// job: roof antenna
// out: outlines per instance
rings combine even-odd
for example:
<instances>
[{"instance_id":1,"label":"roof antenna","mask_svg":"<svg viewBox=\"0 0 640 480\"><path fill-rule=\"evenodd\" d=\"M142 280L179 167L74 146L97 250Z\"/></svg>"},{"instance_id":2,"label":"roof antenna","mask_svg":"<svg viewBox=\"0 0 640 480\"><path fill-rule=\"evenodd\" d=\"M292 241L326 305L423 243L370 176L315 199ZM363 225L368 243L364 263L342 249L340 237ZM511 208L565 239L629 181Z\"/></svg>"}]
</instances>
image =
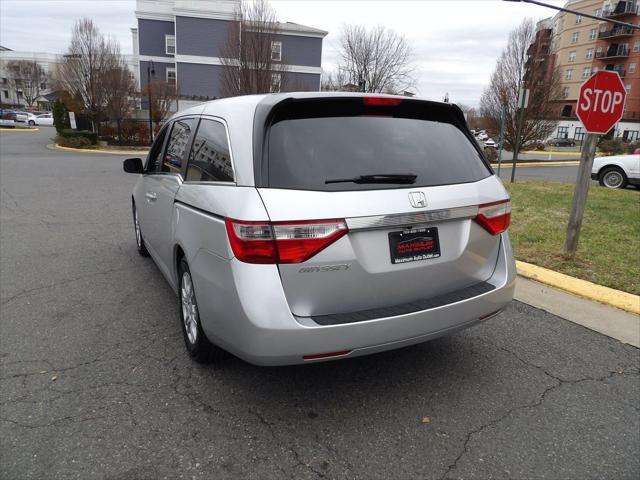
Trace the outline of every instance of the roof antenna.
<instances>
[{"instance_id":1,"label":"roof antenna","mask_svg":"<svg viewBox=\"0 0 640 480\"><path fill-rule=\"evenodd\" d=\"M444 103L449 103L449 96L448 92L446 92L444 97L443 100Z\"/></svg>"}]
</instances>

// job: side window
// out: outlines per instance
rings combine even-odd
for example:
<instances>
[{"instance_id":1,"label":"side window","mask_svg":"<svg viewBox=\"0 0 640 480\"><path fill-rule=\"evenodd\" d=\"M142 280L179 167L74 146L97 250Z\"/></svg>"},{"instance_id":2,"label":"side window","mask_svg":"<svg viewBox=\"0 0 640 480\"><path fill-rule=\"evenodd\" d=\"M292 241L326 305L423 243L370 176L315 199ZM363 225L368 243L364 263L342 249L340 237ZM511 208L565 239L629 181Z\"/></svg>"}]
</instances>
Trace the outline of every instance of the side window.
<instances>
[{"instance_id":1,"label":"side window","mask_svg":"<svg viewBox=\"0 0 640 480\"><path fill-rule=\"evenodd\" d=\"M168 128L165 127L160 131L155 140L148 155L146 171L151 173L161 171L159 167L161 164L162 147L163 149L164 142Z\"/></svg>"},{"instance_id":2,"label":"side window","mask_svg":"<svg viewBox=\"0 0 640 480\"><path fill-rule=\"evenodd\" d=\"M230 182L234 181L233 171L225 126L221 123L217 121L208 119L202 119L194 140L189 156L189 161L186 176L186 181L207 181Z\"/></svg>"},{"instance_id":3,"label":"side window","mask_svg":"<svg viewBox=\"0 0 640 480\"><path fill-rule=\"evenodd\" d=\"M165 153L161 171L166 172L181 173L183 162L186 158L186 153L196 121L194 118L188 119L180 119L173 122Z\"/></svg>"}]
</instances>

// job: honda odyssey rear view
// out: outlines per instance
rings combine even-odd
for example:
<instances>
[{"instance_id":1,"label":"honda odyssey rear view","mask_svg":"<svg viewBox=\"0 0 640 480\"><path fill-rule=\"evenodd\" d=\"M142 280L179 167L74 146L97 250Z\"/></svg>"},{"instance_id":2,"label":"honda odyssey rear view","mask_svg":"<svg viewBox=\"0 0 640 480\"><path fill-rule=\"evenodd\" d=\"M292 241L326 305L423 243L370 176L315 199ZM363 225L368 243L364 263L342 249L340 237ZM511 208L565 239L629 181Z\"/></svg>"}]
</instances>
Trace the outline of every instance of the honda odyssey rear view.
<instances>
[{"instance_id":1,"label":"honda odyssey rear view","mask_svg":"<svg viewBox=\"0 0 640 480\"><path fill-rule=\"evenodd\" d=\"M132 209L138 252L152 257L180 299L180 322L188 352L198 361L212 360L222 349L258 365L284 365L354 357L419 343L469 327L498 313L513 297L515 269L508 232L511 207L507 192L484 158L456 105L392 96L314 92L247 96L217 100L177 113L160 131L144 164L140 159L125 160L125 171L141 174L132 194Z\"/></svg>"}]
</instances>

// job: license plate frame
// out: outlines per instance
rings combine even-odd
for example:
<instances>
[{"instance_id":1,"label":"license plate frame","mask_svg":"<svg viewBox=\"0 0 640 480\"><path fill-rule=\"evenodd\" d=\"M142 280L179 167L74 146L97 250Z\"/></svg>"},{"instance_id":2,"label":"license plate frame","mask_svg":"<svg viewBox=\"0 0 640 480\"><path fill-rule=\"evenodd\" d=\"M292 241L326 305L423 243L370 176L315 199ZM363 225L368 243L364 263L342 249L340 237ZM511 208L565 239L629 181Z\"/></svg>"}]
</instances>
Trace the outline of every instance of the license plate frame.
<instances>
[{"instance_id":1,"label":"license plate frame","mask_svg":"<svg viewBox=\"0 0 640 480\"><path fill-rule=\"evenodd\" d=\"M441 256L438 232L438 227L420 227L391 232L388 233L391 264L400 264L437 258Z\"/></svg>"}]
</instances>

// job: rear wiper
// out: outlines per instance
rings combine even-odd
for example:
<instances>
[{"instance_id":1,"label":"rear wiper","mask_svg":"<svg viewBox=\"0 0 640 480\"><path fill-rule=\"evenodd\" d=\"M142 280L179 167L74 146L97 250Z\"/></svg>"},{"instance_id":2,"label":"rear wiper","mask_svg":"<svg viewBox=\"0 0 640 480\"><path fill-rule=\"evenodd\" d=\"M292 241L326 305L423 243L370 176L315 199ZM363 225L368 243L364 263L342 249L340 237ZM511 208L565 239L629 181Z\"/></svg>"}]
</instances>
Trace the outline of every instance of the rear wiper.
<instances>
[{"instance_id":1,"label":"rear wiper","mask_svg":"<svg viewBox=\"0 0 640 480\"><path fill-rule=\"evenodd\" d=\"M327 179L324 184L339 183L374 184L414 184L418 175L410 174L376 174L374 175L363 175L351 178L337 179Z\"/></svg>"}]
</instances>

